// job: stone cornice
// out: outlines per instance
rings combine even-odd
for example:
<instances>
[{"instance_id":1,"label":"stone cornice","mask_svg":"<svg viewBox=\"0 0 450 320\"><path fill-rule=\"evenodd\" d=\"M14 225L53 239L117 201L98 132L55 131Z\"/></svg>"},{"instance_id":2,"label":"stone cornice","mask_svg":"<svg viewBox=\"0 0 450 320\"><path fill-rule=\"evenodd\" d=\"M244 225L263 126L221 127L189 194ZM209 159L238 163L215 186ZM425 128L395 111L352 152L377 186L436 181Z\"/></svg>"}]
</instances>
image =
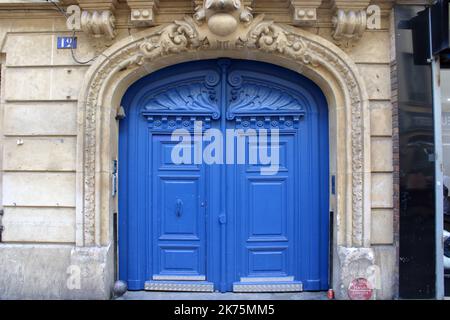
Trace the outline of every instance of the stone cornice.
<instances>
[{"instance_id":1,"label":"stone cornice","mask_svg":"<svg viewBox=\"0 0 450 320\"><path fill-rule=\"evenodd\" d=\"M349 46L360 39L363 35L367 26L367 15L366 10L369 5L376 4L381 8L381 14L383 18L387 17L393 5L399 1L391 0L381 0L377 1L363 0L279 0L279 2L264 0L241 0L241 7L246 8L258 8L254 11L249 10L251 15L264 14L276 21L305 27L316 26L333 25L332 37L338 45ZM78 4L82 8L83 24L81 29L97 38L104 37L112 40L116 35L115 11L128 14L127 20L123 19L122 26L144 28L166 22L173 15L177 15L176 19L181 19L183 14L189 14L196 9L203 6L203 0L189 0L175 2L167 1L161 6L161 0L61 0L60 5L64 7L73 4ZM8 17L20 18L26 10L39 9L34 14L44 16L46 12L50 13L56 12L54 6L47 2L29 2L25 3L19 2L0 3L0 13ZM334 18L318 19L318 14L327 14L331 11ZM8 11L1 12L1 8L8 8ZM178 9L174 11L174 4L178 4ZM187 7L179 8L181 2ZM156 21L157 13L161 18ZM27 18L31 17L27 12Z\"/></svg>"},{"instance_id":2,"label":"stone cornice","mask_svg":"<svg viewBox=\"0 0 450 320\"><path fill-rule=\"evenodd\" d=\"M78 4L83 10L98 11L103 11L108 10L114 12L118 3L118 0L78 0Z\"/></svg>"},{"instance_id":3,"label":"stone cornice","mask_svg":"<svg viewBox=\"0 0 450 320\"><path fill-rule=\"evenodd\" d=\"M25 0L13 0L5 2L0 2L0 9L4 8L21 10L26 9L35 9L39 8L42 9L49 8L53 6L52 4L46 1L40 1L32 2ZM371 1L371 3L383 5L388 3L391 7L395 4L410 5L428 5L434 1L432 0L379 0L377 1ZM81 0L59 0L59 5L62 6L77 5ZM247 6L253 6L257 5L260 0L246 0L242 2ZM187 1L197 3L197 4L203 0L185 0ZM303 0L306 2L314 2L317 0ZM333 0L323 0L324 4ZM348 0L343 1L346 2L352 2L354 1ZM119 0L121 4L125 2L125 0L123 1ZM91 2L103 2L94 0ZM295 0L287 0L293 2L297 0ZM89 0L83 0L89 2ZM359 2L358 0L354 2ZM281 1L283 0L276 0Z\"/></svg>"},{"instance_id":4,"label":"stone cornice","mask_svg":"<svg viewBox=\"0 0 450 320\"><path fill-rule=\"evenodd\" d=\"M331 0L332 6L335 10L340 10L338 9L347 10L362 10L366 9L369 5L371 1L369 0Z\"/></svg>"}]
</instances>

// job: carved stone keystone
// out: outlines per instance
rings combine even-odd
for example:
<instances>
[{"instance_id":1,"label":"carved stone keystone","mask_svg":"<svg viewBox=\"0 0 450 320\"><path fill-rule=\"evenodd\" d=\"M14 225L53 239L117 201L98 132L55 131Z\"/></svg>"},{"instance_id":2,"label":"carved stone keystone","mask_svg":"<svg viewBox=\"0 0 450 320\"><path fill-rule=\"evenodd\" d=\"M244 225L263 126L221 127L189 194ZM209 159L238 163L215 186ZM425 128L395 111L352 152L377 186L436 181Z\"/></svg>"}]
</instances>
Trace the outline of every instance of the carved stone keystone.
<instances>
[{"instance_id":1,"label":"carved stone keystone","mask_svg":"<svg viewBox=\"0 0 450 320\"><path fill-rule=\"evenodd\" d=\"M202 6L197 7L194 19L201 25L205 20L210 31L210 32L219 37L226 37L234 33L238 28L240 23L249 24L253 19L250 7L245 7L240 0L205 0Z\"/></svg>"}]
</instances>

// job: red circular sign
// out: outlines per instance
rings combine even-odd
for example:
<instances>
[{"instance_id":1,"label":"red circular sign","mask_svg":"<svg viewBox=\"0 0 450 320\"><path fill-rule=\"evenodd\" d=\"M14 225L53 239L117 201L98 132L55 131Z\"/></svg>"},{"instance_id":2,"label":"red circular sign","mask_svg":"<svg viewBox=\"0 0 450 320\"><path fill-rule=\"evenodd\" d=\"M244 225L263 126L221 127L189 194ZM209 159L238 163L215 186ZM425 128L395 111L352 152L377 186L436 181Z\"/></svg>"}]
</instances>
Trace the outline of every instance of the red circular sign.
<instances>
[{"instance_id":1,"label":"red circular sign","mask_svg":"<svg viewBox=\"0 0 450 320\"><path fill-rule=\"evenodd\" d=\"M348 290L348 295L351 300L369 300L372 298L373 290L367 279L363 278L359 278L354 280L350 283Z\"/></svg>"}]
</instances>

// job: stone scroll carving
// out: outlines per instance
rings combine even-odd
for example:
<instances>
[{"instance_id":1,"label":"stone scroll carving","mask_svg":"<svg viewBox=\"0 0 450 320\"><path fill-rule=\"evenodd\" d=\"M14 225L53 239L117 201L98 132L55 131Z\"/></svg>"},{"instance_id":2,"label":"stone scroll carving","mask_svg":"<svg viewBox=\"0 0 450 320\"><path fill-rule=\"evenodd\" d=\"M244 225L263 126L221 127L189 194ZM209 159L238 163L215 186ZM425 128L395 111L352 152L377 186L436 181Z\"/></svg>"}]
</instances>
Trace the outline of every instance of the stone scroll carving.
<instances>
[{"instance_id":1,"label":"stone scroll carving","mask_svg":"<svg viewBox=\"0 0 450 320\"><path fill-rule=\"evenodd\" d=\"M320 72L327 70L334 75L348 98L347 108L351 118L348 137L351 141L351 160L352 180L351 203L347 204L353 225L351 232L353 246L363 246L364 240L364 201L367 190L364 189L364 178L365 161L363 113L368 98L357 70L345 53L325 40L294 27L265 20L263 16L252 17L249 9L244 9L239 0L205 1L203 7L198 9L195 17L190 17L162 26L151 29L137 37L130 38L128 43L112 50L109 57L91 67L91 76L86 89L83 107L84 123L83 159L84 163L83 174L83 241L84 245L94 245L98 242L95 235L96 225L95 218L100 208L96 207L96 191L100 190L96 185L96 166L97 161L96 145L99 138L97 128L99 126L97 112L103 99L101 95L113 74L118 74L126 69L135 68L150 62L187 52L214 50L245 50L249 52L263 52L294 61L300 66L307 66ZM231 15L238 25L231 23L222 30L218 27L226 20L231 20L223 15Z\"/></svg>"},{"instance_id":2,"label":"stone scroll carving","mask_svg":"<svg viewBox=\"0 0 450 320\"><path fill-rule=\"evenodd\" d=\"M365 10L351 10L347 11L342 9L338 9L332 21L334 28L332 36L338 43L353 42L359 41L363 34L366 30L367 24L367 16Z\"/></svg>"},{"instance_id":3,"label":"stone scroll carving","mask_svg":"<svg viewBox=\"0 0 450 320\"><path fill-rule=\"evenodd\" d=\"M334 13L332 20L333 28L332 37L339 46L350 47L360 40L367 27L367 9L370 3L370 0L332 0L331 2Z\"/></svg>"},{"instance_id":4,"label":"stone scroll carving","mask_svg":"<svg viewBox=\"0 0 450 320\"><path fill-rule=\"evenodd\" d=\"M110 10L106 10L102 11L92 11L94 12L86 11L81 12L81 29L85 32L92 35L97 38L100 37L105 36L110 39L114 38L116 34L115 27L115 18L113 14Z\"/></svg>"}]
</instances>

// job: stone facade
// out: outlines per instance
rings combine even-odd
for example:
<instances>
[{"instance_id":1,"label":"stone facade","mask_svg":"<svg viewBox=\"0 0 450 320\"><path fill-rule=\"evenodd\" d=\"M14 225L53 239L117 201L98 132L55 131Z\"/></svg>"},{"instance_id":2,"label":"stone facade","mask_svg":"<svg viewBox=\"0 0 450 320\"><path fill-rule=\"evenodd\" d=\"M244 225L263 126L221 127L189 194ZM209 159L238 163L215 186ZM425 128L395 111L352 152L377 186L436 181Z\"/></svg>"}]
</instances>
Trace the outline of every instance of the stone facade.
<instances>
[{"instance_id":1,"label":"stone facade","mask_svg":"<svg viewBox=\"0 0 450 320\"><path fill-rule=\"evenodd\" d=\"M258 60L278 64L303 74L318 83L329 101L331 173L337 177L337 196L331 199L331 210L335 213L332 266L333 284L338 298L347 299L346 289L350 281L358 277L372 277L367 270L375 270L376 276L372 278L378 299L389 299L395 296L397 266L394 215L395 202L394 169L398 162L393 155L396 132L393 128L393 111L391 83L391 66L393 60L391 11L394 1L345 1L247 0L231 11L236 25L213 19L214 7L200 1L183 0L135 1L100 0L96 1L60 1L63 6L78 4L81 9L81 30L76 32L79 46L74 52L78 60L90 62L85 64L75 63L70 50L56 49L56 36L70 36L65 19L51 4L34 1L28 4L0 3L0 60L1 66L0 125L0 204L4 211L2 222L4 229L0 246L0 298L109 298L114 280L113 215L117 210L117 200L111 197L111 160L116 158L118 141L116 115L122 95L133 82L157 69L184 61L222 57ZM379 28L367 29L367 8L374 5L380 7L381 23ZM81 284L72 288L69 282L77 271L81 276Z\"/></svg>"}]
</instances>

